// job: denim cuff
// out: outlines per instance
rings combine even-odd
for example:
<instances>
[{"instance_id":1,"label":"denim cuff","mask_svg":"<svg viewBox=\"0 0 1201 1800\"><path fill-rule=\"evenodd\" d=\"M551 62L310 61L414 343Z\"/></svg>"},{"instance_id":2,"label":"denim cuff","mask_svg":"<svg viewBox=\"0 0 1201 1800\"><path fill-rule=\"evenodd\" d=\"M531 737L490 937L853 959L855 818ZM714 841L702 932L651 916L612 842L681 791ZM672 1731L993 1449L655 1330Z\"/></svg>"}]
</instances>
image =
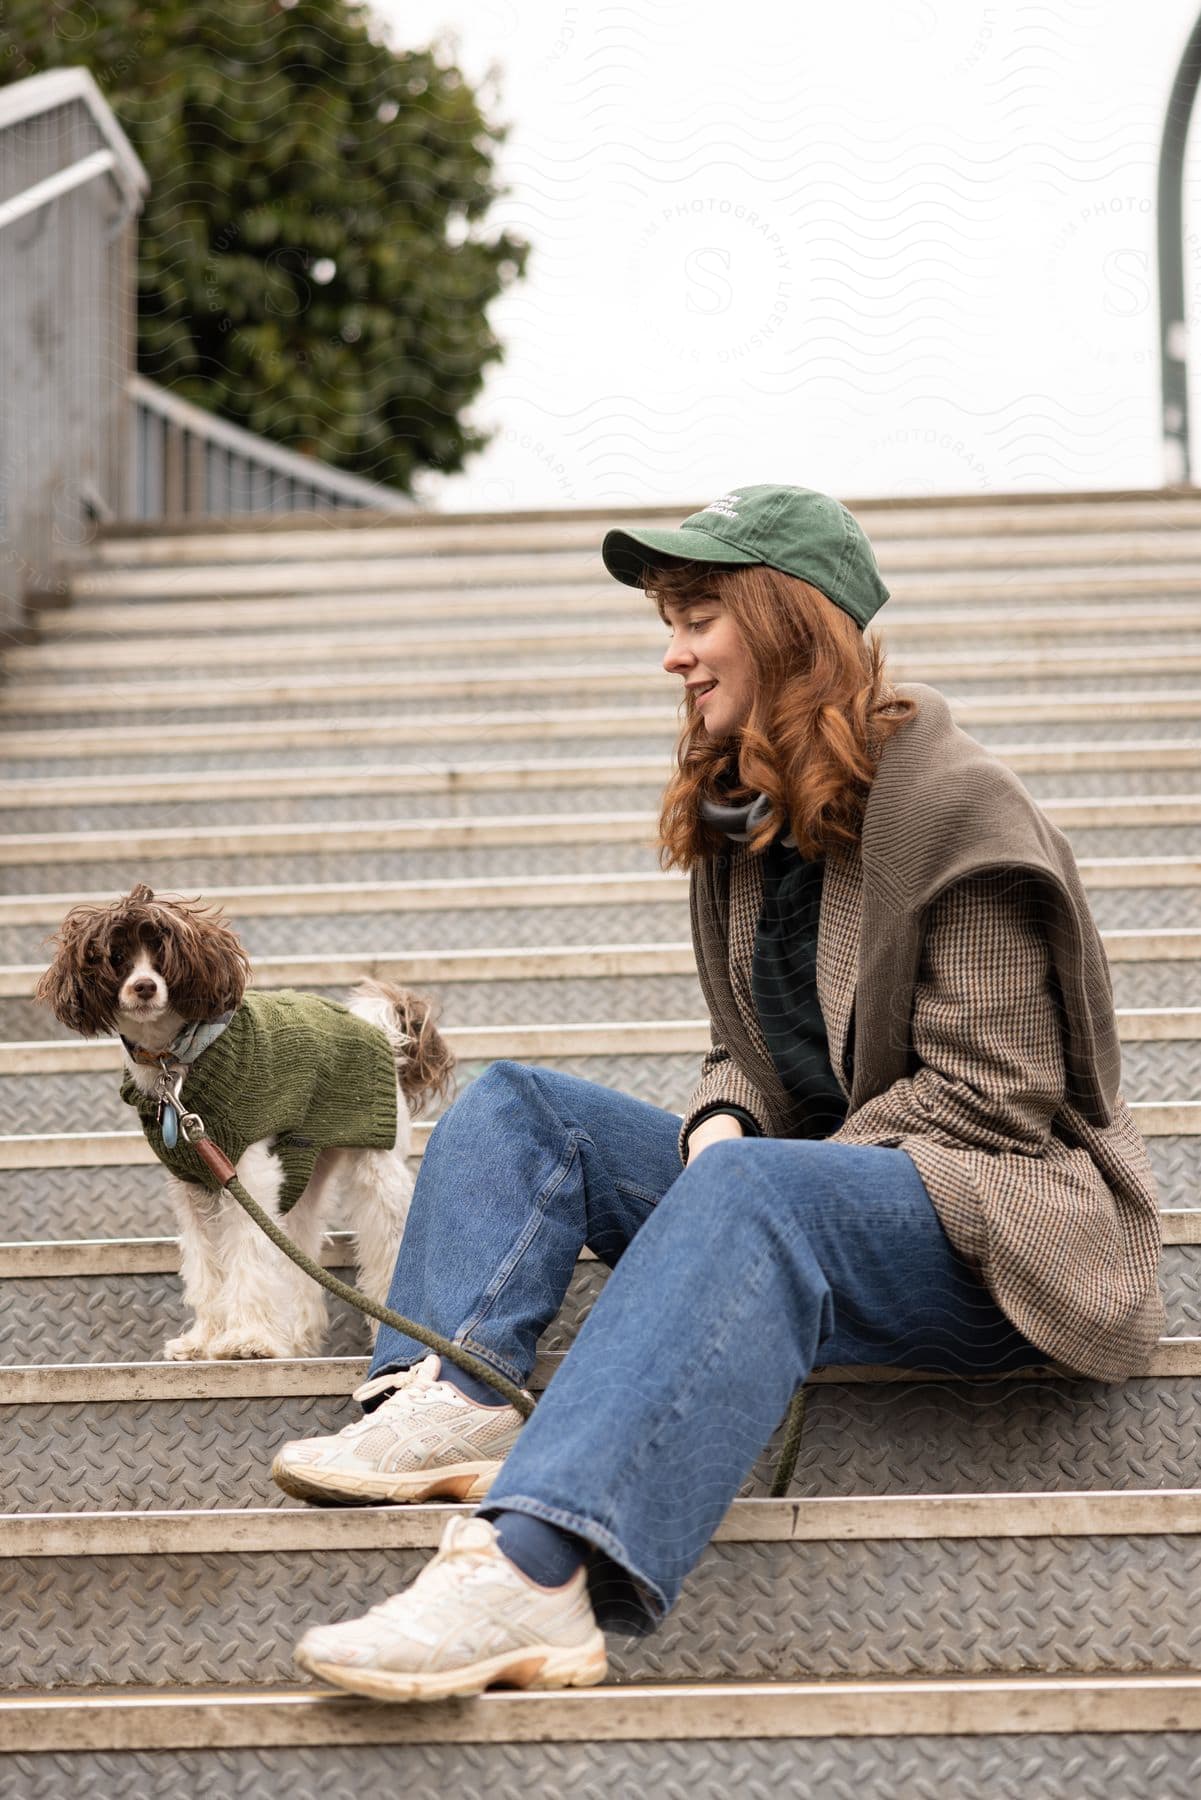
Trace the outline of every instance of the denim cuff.
<instances>
[{"instance_id":1,"label":"denim cuff","mask_svg":"<svg viewBox=\"0 0 1201 1800\"><path fill-rule=\"evenodd\" d=\"M630 1637L642 1637L654 1631L667 1614L676 1596L668 1597L657 1584L633 1568L624 1549L608 1529L586 1516L525 1494L496 1495L491 1492L476 1508L476 1517L492 1518L501 1511L512 1511L535 1517L580 1539L594 1551L586 1567L589 1595L599 1626Z\"/></svg>"}]
</instances>

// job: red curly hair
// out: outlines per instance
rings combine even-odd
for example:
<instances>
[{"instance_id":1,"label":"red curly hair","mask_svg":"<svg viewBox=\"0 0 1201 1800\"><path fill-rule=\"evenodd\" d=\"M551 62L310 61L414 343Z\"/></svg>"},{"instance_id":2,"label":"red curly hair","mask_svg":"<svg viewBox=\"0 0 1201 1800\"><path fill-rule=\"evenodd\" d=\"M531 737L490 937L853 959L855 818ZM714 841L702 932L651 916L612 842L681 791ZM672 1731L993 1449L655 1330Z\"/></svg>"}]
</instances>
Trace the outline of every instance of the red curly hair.
<instances>
[{"instance_id":1,"label":"red curly hair","mask_svg":"<svg viewBox=\"0 0 1201 1800\"><path fill-rule=\"evenodd\" d=\"M787 822L803 857L820 856L833 841L854 842L858 837L880 747L918 712L915 701L897 696L885 676L885 653L878 637L866 638L854 620L809 583L765 565L723 566L690 561L647 569L642 584L664 618L667 603L679 608L702 599L715 602L731 617L755 671L755 695L748 720L735 738L710 739L694 700L686 697L684 722L676 750L676 770L665 791L659 825L661 866L685 869L726 847L726 839L700 817L701 799L729 802L766 794L772 812L750 840L751 850L763 851Z\"/></svg>"}]
</instances>

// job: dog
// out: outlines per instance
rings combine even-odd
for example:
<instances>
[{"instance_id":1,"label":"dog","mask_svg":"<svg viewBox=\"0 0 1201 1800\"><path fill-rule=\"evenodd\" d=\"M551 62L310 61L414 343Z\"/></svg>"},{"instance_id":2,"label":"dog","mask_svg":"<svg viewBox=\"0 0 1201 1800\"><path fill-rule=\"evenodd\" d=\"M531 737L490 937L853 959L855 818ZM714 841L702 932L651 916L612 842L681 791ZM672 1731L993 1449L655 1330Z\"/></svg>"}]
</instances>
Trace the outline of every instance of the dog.
<instances>
[{"instance_id":1,"label":"dog","mask_svg":"<svg viewBox=\"0 0 1201 1800\"><path fill-rule=\"evenodd\" d=\"M54 959L36 984L35 997L66 1027L88 1038L114 1031L121 1035L126 1066L121 1096L137 1108L147 1137L164 1163L180 1233L183 1294L194 1321L163 1347L170 1361L302 1357L318 1354L326 1341L325 1292L276 1248L229 1195L214 1188L188 1145L188 1118L202 1092L205 1130L235 1161L239 1181L309 1255L320 1261L322 1238L335 1212L355 1231L358 1284L377 1303L385 1299L413 1190L408 1167L412 1115L428 1098L448 1096L454 1063L427 997L365 978L341 1004L289 991L262 994L250 988L251 961L220 908L197 899L158 896L141 883L118 901L72 907L53 939ZM184 1113L164 1102L162 1081L172 1079Z\"/></svg>"}]
</instances>

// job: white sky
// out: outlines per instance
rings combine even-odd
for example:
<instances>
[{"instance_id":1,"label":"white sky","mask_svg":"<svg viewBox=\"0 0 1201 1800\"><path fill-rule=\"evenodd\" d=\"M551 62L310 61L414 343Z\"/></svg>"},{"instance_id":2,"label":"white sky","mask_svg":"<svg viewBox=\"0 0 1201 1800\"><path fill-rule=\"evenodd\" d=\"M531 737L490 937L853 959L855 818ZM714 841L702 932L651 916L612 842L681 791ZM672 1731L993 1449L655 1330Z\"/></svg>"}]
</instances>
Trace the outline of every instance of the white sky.
<instances>
[{"instance_id":1,"label":"white sky","mask_svg":"<svg viewBox=\"0 0 1201 1800\"><path fill-rule=\"evenodd\" d=\"M449 33L468 78L499 75L489 111L512 125L499 165L510 190L490 217L531 241L526 277L493 306L493 324L507 350L472 412L496 436L461 476L424 481L423 498L447 509L698 502L748 481L793 481L843 496L1158 485L1166 477L1160 433L1155 217L1157 148L1170 85L1198 0L1005 0L747 0L719 6L712 0L373 0L394 45L419 47ZM1191 150L1186 188L1188 313L1201 321L1201 206Z\"/></svg>"}]
</instances>

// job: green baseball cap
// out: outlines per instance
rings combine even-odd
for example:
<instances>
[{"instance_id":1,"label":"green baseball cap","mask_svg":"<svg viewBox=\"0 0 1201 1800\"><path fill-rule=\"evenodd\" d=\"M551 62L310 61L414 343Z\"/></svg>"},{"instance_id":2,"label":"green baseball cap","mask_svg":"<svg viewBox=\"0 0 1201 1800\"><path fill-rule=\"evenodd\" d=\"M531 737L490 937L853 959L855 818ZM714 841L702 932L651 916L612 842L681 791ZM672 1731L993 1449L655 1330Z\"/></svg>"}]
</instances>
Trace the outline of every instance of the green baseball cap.
<instances>
[{"instance_id":1,"label":"green baseball cap","mask_svg":"<svg viewBox=\"0 0 1201 1800\"><path fill-rule=\"evenodd\" d=\"M612 529L603 537L602 556L609 573L629 586L641 586L644 571L665 557L730 566L764 564L809 582L854 619L861 629L889 597L868 539L849 510L833 497L808 488L759 483L726 493L683 521L678 528Z\"/></svg>"}]
</instances>

